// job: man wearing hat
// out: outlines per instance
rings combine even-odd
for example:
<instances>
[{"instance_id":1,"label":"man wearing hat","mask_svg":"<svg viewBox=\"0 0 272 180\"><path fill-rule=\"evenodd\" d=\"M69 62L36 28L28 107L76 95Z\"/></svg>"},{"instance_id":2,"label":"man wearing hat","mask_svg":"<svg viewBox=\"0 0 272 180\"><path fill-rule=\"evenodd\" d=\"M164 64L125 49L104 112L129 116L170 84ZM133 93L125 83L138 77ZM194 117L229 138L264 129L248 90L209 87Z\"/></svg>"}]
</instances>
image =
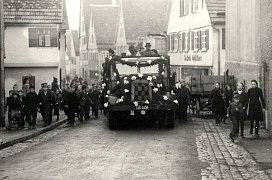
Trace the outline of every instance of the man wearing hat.
<instances>
[{"instance_id":1,"label":"man wearing hat","mask_svg":"<svg viewBox=\"0 0 272 180\"><path fill-rule=\"evenodd\" d=\"M146 48L143 54L143 55L149 57L147 56L152 56L151 45L150 43L146 43L145 48Z\"/></svg>"},{"instance_id":2,"label":"man wearing hat","mask_svg":"<svg viewBox=\"0 0 272 180\"><path fill-rule=\"evenodd\" d=\"M37 93L35 92L35 88L34 86L30 86L29 88L29 92L26 95L25 105L26 109L26 120L28 121L29 125L29 129L35 129L37 114L37 113L39 106L39 101Z\"/></svg>"},{"instance_id":3,"label":"man wearing hat","mask_svg":"<svg viewBox=\"0 0 272 180\"><path fill-rule=\"evenodd\" d=\"M190 93L188 88L186 88L185 84L185 80L183 79L181 79L181 81L175 84L174 92L177 98L179 105L179 107L177 111L176 112L177 118L181 120L187 121L187 112L188 106L190 102Z\"/></svg>"},{"instance_id":4,"label":"man wearing hat","mask_svg":"<svg viewBox=\"0 0 272 180\"><path fill-rule=\"evenodd\" d=\"M25 98L23 90L19 90L18 92L20 101L21 101L22 108L21 113L21 119L22 127L23 129L25 125L26 111L25 102Z\"/></svg>"},{"instance_id":5,"label":"man wearing hat","mask_svg":"<svg viewBox=\"0 0 272 180\"><path fill-rule=\"evenodd\" d=\"M51 106L53 105L53 98L51 94L48 90L48 86L47 83L43 83L42 86L42 91L40 91L38 95L40 108L41 114L43 118L44 123L44 127L46 127L51 122L49 122Z\"/></svg>"}]
</instances>

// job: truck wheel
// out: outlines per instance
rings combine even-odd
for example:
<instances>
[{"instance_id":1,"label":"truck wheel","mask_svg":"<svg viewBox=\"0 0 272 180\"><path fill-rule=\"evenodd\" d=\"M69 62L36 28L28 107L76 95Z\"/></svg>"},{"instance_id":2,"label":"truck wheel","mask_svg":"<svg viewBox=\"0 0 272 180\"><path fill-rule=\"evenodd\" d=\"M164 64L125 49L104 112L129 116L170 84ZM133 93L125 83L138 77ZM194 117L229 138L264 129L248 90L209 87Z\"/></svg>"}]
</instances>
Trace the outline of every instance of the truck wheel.
<instances>
[{"instance_id":1,"label":"truck wheel","mask_svg":"<svg viewBox=\"0 0 272 180\"><path fill-rule=\"evenodd\" d=\"M167 128L173 129L175 125L175 111L167 111L166 114Z\"/></svg>"},{"instance_id":2,"label":"truck wheel","mask_svg":"<svg viewBox=\"0 0 272 180\"><path fill-rule=\"evenodd\" d=\"M117 128L117 118L115 114L116 113L110 112L108 112L108 117L109 129L112 130L116 130Z\"/></svg>"}]
</instances>

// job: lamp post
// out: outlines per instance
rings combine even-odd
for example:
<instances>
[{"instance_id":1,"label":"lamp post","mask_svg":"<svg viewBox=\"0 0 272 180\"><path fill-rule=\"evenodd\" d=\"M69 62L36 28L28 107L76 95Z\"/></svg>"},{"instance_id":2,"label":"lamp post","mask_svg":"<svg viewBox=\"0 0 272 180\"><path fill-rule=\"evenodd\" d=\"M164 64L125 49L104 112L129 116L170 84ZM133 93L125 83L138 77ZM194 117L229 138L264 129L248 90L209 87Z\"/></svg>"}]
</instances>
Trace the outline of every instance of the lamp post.
<instances>
[{"instance_id":1,"label":"lamp post","mask_svg":"<svg viewBox=\"0 0 272 180\"><path fill-rule=\"evenodd\" d=\"M3 5L3 1L1 0L0 3L0 126L4 126L5 120L5 89L4 66L4 24Z\"/></svg>"}]
</instances>

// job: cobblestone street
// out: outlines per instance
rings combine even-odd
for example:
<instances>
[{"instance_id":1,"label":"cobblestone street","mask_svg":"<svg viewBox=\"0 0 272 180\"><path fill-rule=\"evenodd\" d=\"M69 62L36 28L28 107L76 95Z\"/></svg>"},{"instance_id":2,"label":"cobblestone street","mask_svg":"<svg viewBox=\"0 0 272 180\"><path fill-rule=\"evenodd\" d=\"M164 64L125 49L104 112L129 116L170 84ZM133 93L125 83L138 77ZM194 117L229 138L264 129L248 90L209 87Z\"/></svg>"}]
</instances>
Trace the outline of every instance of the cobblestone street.
<instances>
[{"instance_id":1,"label":"cobblestone street","mask_svg":"<svg viewBox=\"0 0 272 180\"><path fill-rule=\"evenodd\" d=\"M93 120L83 124L78 124L74 127L68 127L64 125L52 131L28 141L2 150L0 152L0 179L106 179L175 179L180 180L209 179L254 179L259 180L266 179L270 179L263 169L262 170L252 156L246 151L240 143L232 143L228 137L229 129L222 127L216 127L211 120L206 119L194 118L190 121L186 123L177 124L174 130L160 129L158 130L152 126L147 128L127 129L116 131L110 131L106 124L105 117L98 120Z\"/></svg>"}]
</instances>

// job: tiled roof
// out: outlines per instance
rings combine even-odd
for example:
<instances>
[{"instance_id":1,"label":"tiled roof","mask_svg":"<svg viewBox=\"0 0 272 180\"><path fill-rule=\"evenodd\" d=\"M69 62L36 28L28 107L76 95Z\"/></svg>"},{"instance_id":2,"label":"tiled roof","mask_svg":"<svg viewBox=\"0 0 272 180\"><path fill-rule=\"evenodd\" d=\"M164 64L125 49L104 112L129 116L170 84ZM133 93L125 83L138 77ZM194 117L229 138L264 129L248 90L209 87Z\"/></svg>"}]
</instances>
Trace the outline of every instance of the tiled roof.
<instances>
[{"instance_id":1,"label":"tiled roof","mask_svg":"<svg viewBox=\"0 0 272 180\"><path fill-rule=\"evenodd\" d=\"M4 0L4 14L5 22L8 23L54 23L59 24L63 22L63 0Z\"/></svg>"},{"instance_id":2,"label":"tiled roof","mask_svg":"<svg viewBox=\"0 0 272 180\"><path fill-rule=\"evenodd\" d=\"M104 48L104 45L107 49L109 48L113 48L115 43L119 22L120 16L120 7L118 6L92 6L91 9L92 15L93 13L93 18L94 26L98 48Z\"/></svg>"},{"instance_id":3,"label":"tiled roof","mask_svg":"<svg viewBox=\"0 0 272 180\"><path fill-rule=\"evenodd\" d=\"M225 23L225 9L226 4L225 0L206 0L207 9L208 9L210 15L211 21L214 24L221 23Z\"/></svg>"},{"instance_id":4,"label":"tiled roof","mask_svg":"<svg viewBox=\"0 0 272 180\"><path fill-rule=\"evenodd\" d=\"M171 6L171 0L136 0L138 1L132 0L123 0L124 22L125 20L126 37L128 41L128 42L137 40L137 38L141 36L145 36L149 34L160 34L167 31L168 22L170 14Z\"/></svg>"},{"instance_id":5,"label":"tiled roof","mask_svg":"<svg viewBox=\"0 0 272 180\"><path fill-rule=\"evenodd\" d=\"M128 42L135 42L139 37L148 35L149 34L160 34L166 31L168 23L171 7L171 0L123 0L123 7L124 19L125 23L126 37ZM84 18L86 23L85 26L87 33L89 29L90 13L89 8L90 4L103 5L111 5L112 0L83 0L83 7L85 14ZM109 23L113 25L117 23L116 21L119 16L109 16L109 14L116 14L116 12L107 12L107 10L102 8L98 9L98 6L93 6L97 8L96 11L101 17L100 20L103 21L98 24L102 25L104 23ZM98 31L97 30L96 36L106 36L104 31ZM109 17L114 22L109 22L109 19L105 19L105 17ZM120 4L120 0L116 0L117 4ZM110 40L112 36L116 34L112 33ZM111 32L115 32L114 28ZM103 32L104 35L101 35L101 32ZM98 37L98 41L100 41Z\"/></svg>"},{"instance_id":6,"label":"tiled roof","mask_svg":"<svg viewBox=\"0 0 272 180\"><path fill-rule=\"evenodd\" d=\"M76 56L79 56L79 39L78 35L79 37L78 32L77 30L72 30L71 32L73 40L74 46L74 48Z\"/></svg>"}]
</instances>

